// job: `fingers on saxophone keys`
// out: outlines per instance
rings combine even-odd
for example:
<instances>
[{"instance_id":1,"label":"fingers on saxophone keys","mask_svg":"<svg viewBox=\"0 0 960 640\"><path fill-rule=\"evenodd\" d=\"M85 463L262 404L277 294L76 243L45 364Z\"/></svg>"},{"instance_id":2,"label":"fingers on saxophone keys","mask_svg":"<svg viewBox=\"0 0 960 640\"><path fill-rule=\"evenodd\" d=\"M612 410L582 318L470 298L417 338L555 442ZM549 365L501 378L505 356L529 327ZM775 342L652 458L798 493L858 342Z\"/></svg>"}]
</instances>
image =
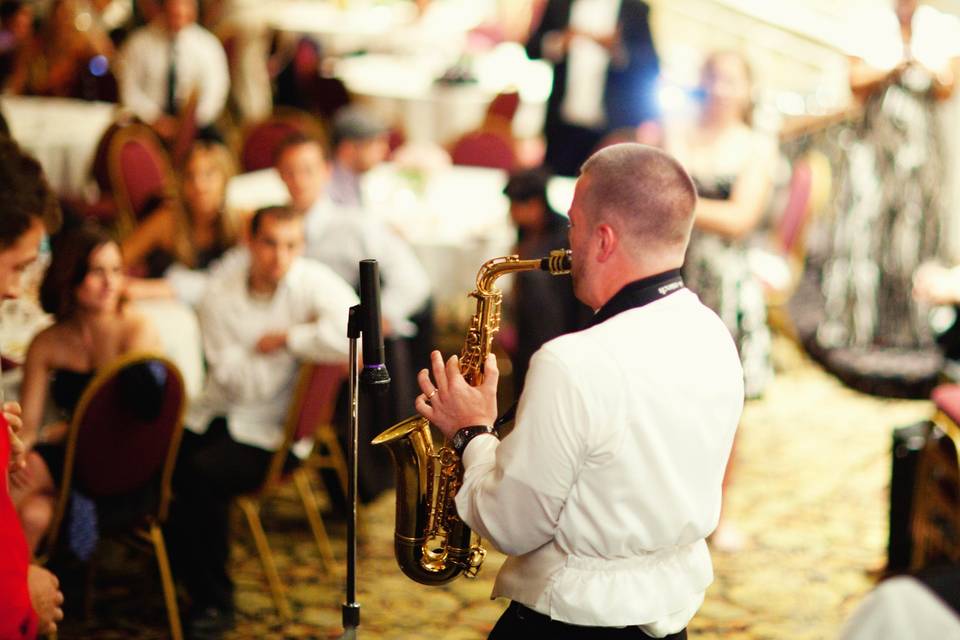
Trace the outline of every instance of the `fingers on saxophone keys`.
<instances>
[{"instance_id":1,"label":"fingers on saxophone keys","mask_svg":"<svg viewBox=\"0 0 960 640\"><path fill-rule=\"evenodd\" d=\"M431 354L431 367L436 386L441 395L445 393L447 382L445 367L442 357L439 351L435 350ZM429 392L429 389L424 390Z\"/></svg>"}]
</instances>

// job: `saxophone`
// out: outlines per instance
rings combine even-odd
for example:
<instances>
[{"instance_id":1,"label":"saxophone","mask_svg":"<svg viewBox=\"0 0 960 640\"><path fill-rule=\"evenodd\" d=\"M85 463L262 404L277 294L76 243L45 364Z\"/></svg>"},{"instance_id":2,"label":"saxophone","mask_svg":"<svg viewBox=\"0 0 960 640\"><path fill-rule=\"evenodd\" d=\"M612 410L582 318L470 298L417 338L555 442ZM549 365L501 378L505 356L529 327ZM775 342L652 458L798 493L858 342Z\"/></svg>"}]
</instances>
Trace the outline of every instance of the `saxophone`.
<instances>
[{"instance_id":1,"label":"saxophone","mask_svg":"<svg viewBox=\"0 0 960 640\"><path fill-rule=\"evenodd\" d=\"M475 577L486 554L479 541L471 543L472 531L458 516L454 499L462 483L463 469L458 457L450 446L436 447L433 443L429 420L415 415L387 429L372 441L374 445L387 445L395 462L397 496L395 534L395 554L398 565L405 575L419 583L433 586L447 583L463 572L465 577ZM482 266L476 278L476 289L469 295L478 301L460 356L460 370L469 384L475 387L483 382L483 361L490 352L493 339L500 327L502 292L493 285L496 279L508 273L540 269L557 276L570 272L571 254L569 250L554 250L546 258L522 260L515 255L491 259Z\"/></svg>"}]
</instances>

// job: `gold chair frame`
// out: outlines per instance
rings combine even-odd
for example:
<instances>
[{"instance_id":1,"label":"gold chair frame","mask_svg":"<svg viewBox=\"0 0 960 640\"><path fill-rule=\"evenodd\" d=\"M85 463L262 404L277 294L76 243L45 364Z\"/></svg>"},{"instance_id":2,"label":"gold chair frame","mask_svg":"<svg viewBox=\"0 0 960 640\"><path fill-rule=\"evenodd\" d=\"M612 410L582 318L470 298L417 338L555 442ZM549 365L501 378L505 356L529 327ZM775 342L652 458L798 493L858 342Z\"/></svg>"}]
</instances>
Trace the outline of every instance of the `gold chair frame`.
<instances>
[{"instance_id":1,"label":"gold chair frame","mask_svg":"<svg viewBox=\"0 0 960 640\"><path fill-rule=\"evenodd\" d=\"M166 520L172 495L172 478L182 435L186 388L181 373L175 363L162 355L146 352L134 352L120 357L112 362L96 375L81 395L68 429L66 443L63 474L49 534L44 542L42 562L47 560L56 547L70 497L79 427L90 403L102 387L114 378L115 374L124 368L137 362L156 361L163 362L168 372L174 375L184 394L180 405L161 473L159 498L156 513L148 516L144 525L133 530L133 535L152 549L156 557L162 584L172 640L182 640L183 636L172 573L161 526Z\"/></svg>"},{"instance_id":2,"label":"gold chair frame","mask_svg":"<svg viewBox=\"0 0 960 640\"><path fill-rule=\"evenodd\" d=\"M299 417L317 365L305 363L300 368L284 427L283 444L273 453L263 484L254 492L239 496L236 500L250 530L279 615L285 620L292 620L292 610L286 596L272 552L259 515L262 503L280 484L283 478L284 465L295 438L299 422ZM333 468L345 490L347 472L345 459L331 424L335 401L335 397L323 405L324 409L313 429L315 440L314 452L295 469L290 474L308 521L322 561L329 572L336 573L336 565L332 547L320 514L320 510L310 477L310 472L319 468ZM326 454L317 453L317 444L322 444L327 450Z\"/></svg>"},{"instance_id":3,"label":"gold chair frame","mask_svg":"<svg viewBox=\"0 0 960 640\"><path fill-rule=\"evenodd\" d=\"M942 436L931 435L924 447L918 465L913 501L913 513L911 517L911 536L913 540L911 571L918 571L925 568L933 561L945 558L952 562L960 562L960 426L941 409L933 416L934 430L939 430ZM943 438L947 439L952 447L954 459L945 460L941 449ZM952 505L943 498L944 484L948 484L956 499ZM937 523L951 524L955 536L949 537Z\"/></svg>"}]
</instances>

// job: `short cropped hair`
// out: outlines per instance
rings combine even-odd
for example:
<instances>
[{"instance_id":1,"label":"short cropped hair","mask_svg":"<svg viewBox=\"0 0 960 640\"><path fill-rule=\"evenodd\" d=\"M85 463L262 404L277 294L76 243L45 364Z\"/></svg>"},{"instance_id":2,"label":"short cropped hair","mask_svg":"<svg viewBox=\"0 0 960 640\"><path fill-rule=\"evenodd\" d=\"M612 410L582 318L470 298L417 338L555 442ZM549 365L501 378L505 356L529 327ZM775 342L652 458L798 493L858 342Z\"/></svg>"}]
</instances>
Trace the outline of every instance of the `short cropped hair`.
<instances>
[{"instance_id":1,"label":"short cropped hair","mask_svg":"<svg viewBox=\"0 0 960 640\"><path fill-rule=\"evenodd\" d=\"M296 131L283 138L274 150L273 157L273 165L277 166L282 156L287 150L304 145L316 145L319 149L324 160L329 161L330 157L330 153L328 148L324 141L319 138L300 131Z\"/></svg>"},{"instance_id":2,"label":"short cropped hair","mask_svg":"<svg viewBox=\"0 0 960 640\"><path fill-rule=\"evenodd\" d=\"M696 191L691 178L677 160L657 148L635 143L623 143L605 147L589 158L582 166L581 177L588 180L584 209L593 217L589 224L618 222L619 231L639 251L645 246L685 246L689 240L697 198Z\"/></svg>"},{"instance_id":3,"label":"short cropped hair","mask_svg":"<svg viewBox=\"0 0 960 640\"><path fill-rule=\"evenodd\" d=\"M263 223L263 218L270 217L276 220L285 221L299 219L300 215L290 208L285 206L269 206L257 210L252 217L250 224L250 232L251 238L255 237Z\"/></svg>"},{"instance_id":4,"label":"short cropped hair","mask_svg":"<svg viewBox=\"0 0 960 640\"><path fill-rule=\"evenodd\" d=\"M0 136L0 250L10 247L37 221L42 222L50 234L54 232L60 227L61 215L58 201L47 181L40 165L36 160L22 151L15 141L9 138Z\"/></svg>"}]
</instances>

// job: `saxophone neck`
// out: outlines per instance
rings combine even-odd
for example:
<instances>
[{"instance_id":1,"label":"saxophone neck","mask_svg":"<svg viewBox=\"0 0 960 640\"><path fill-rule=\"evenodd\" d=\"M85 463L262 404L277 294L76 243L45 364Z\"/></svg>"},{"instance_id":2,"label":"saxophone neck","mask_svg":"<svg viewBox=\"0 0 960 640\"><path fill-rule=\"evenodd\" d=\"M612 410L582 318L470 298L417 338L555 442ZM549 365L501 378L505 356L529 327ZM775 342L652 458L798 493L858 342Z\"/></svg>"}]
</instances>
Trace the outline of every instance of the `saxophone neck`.
<instances>
[{"instance_id":1,"label":"saxophone neck","mask_svg":"<svg viewBox=\"0 0 960 640\"><path fill-rule=\"evenodd\" d=\"M523 271L536 270L546 271L553 275L563 275L569 273L572 254L570 250L559 249L551 251L547 257L532 259L521 259L516 255L493 258L482 265L477 275L475 295L498 295L499 291L494 286L495 280L506 274Z\"/></svg>"}]
</instances>

